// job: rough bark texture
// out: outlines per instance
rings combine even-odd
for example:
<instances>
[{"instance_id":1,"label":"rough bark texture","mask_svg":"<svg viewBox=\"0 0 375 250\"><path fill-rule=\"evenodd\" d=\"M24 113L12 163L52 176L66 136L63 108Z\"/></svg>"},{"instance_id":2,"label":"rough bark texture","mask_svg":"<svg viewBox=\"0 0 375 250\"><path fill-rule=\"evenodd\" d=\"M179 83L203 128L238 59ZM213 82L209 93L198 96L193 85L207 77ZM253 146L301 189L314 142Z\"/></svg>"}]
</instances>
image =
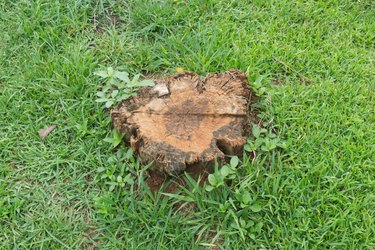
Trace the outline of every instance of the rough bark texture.
<instances>
[{"instance_id":1,"label":"rough bark texture","mask_svg":"<svg viewBox=\"0 0 375 250\"><path fill-rule=\"evenodd\" d=\"M247 121L250 91L246 75L242 72L233 70L220 74L210 74L203 78L196 74L190 73L181 74L174 76L155 80L156 84L155 88L146 88L139 91L138 95L124 102L111 111L111 120L114 127L120 132L125 134L125 139L131 146L134 152L140 156L143 162L154 162L154 168L172 175L180 173L188 166L196 166L203 169L210 168L216 159L223 159L225 154L233 155L241 152L245 141L245 135L244 126Z\"/></svg>"}]
</instances>

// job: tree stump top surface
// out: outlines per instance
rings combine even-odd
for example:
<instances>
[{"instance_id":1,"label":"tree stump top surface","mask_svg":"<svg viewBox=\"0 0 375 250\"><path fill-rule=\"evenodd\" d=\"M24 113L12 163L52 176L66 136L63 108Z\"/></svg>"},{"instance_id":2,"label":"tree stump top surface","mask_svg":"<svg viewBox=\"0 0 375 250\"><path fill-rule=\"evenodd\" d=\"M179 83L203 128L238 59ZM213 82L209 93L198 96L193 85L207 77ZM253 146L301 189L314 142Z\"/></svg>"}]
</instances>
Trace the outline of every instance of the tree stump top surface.
<instances>
[{"instance_id":1,"label":"tree stump top surface","mask_svg":"<svg viewBox=\"0 0 375 250\"><path fill-rule=\"evenodd\" d=\"M120 132L125 134L125 139L144 162L153 161L156 169L171 174L177 174L184 170L186 166L195 165L204 168L212 164L218 158L223 158L225 154L236 154L241 151L245 142L245 132L244 127L247 122L250 90L246 76L243 72L233 70L219 74L210 74L203 78L193 73L187 73L155 80L156 84L155 88L146 88L139 91L138 95L124 102L111 111L111 120L114 127Z\"/></svg>"}]
</instances>

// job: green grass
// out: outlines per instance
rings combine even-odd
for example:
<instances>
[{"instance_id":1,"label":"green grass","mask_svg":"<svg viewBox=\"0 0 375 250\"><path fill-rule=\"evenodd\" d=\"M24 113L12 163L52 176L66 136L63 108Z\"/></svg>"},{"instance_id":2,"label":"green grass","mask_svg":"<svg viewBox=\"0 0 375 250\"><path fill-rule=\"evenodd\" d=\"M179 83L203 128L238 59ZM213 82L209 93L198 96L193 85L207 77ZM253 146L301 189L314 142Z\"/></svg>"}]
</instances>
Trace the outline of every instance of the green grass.
<instances>
[{"instance_id":1,"label":"green grass","mask_svg":"<svg viewBox=\"0 0 375 250\"><path fill-rule=\"evenodd\" d=\"M217 244L223 249L375 249L375 49L375 4L371 1L237 1L233 0L153 1L116 1L2 0L0 6L0 249L58 248L89 249L95 246L105 249L123 248L130 249L205 249ZM98 169L104 168L107 174L121 175L137 163L125 163L110 158L117 153L103 139L110 131L107 115L95 101L99 80L92 72L108 66L134 73L147 72L172 73L177 66L200 73L225 71L232 67L248 71L251 82L262 74L267 92L263 106L265 119L272 120L279 137L289 142L286 150L259 154L253 163L245 156L234 187L227 187L208 193L197 187L182 192L183 197L153 196L142 185L135 190L116 187L113 191ZM263 206L259 213L243 214L238 204L230 204L236 190L246 191ZM238 218L264 224L250 236L232 226ZM196 202L196 209L188 214L177 212L172 206L181 199ZM37 131L51 124L59 125L44 142L38 136ZM118 17L121 21L112 26L108 14Z\"/></svg>"}]
</instances>

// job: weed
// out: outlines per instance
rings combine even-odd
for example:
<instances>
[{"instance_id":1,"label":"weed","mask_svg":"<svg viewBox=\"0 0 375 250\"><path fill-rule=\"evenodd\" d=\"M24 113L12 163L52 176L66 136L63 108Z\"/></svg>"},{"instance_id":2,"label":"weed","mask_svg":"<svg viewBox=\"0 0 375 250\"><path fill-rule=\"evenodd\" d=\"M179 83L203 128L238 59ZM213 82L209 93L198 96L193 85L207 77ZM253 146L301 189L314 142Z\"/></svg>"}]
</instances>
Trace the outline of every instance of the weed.
<instances>
[{"instance_id":1,"label":"weed","mask_svg":"<svg viewBox=\"0 0 375 250\"><path fill-rule=\"evenodd\" d=\"M105 167L98 167L96 172L100 174L100 180L104 180L106 185L109 185L109 191L113 191L116 187L123 188L127 185L134 185L134 180L133 180L136 176L136 172L139 166L139 162L135 160L132 150L128 149L125 153L123 150L118 150L114 156L109 157L106 162Z\"/></svg>"},{"instance_id":2,"label":"weed","mask_svg":"<svg viewBox=\"0 0 375 250\"><path fill-rule=\"evenodd\" d=\"M249 138L246 143L244 147L245 151L251 152L255 152L259 149L267 152L275 149L278 148L286 149L287 145L286 141L284 141L278 138L276 134L264 128L259 128L258 124L253 124L252 127L252 134L255 138Z\"/></svg>"},{"instance_id":3,"label":"weed","mask_svg":"<svg viewBox=\"0 0 375 250\"><path fill-rule=\"evenodd\" d=\"M107 138L103 139L104 141L109 143L111 144L113 148L115 148L121 143L124 136L124 135L118 132L114 129L113 129L110 137L105 137Z\"/></svg>"},{"instance_id":4,"label":"weed","mask_svg":"<svg viewBox=\"0 0 375 250\"><path fill-rule=\"evenodd\" d=\"M105 84L102 89L102 90L97 92L98 99L96 99L96 102L105 103L105 108L109 108L130 97L135 95L140 87L145 87L150 86L154 86L154 82L151 80L140 80L140 74L135 75L131 81L128 73L115 70L110 66L106 71L98 71L93 74L99 76L105 80Z\"/></svg>"}]
</instances>

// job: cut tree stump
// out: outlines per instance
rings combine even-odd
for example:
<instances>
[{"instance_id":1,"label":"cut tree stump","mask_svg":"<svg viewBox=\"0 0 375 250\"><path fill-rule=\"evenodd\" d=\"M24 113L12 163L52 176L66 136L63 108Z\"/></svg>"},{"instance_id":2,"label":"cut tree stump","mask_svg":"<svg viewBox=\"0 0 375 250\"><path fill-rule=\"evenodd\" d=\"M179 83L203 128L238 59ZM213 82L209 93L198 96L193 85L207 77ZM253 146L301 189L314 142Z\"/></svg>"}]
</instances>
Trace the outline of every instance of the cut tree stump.
<instances>
[{"instance_id":1,"label":"cut tree stump","mask_svg":"<svg viewBox=\"0 0 375 250\"><path fill-rule=\"evenodd\" d=\"M224 73L216 74L208 74L205 78L193 73L186 73L164 78L156 79L156 86L152 88L145 88L140 90L137 95L125 101L111 111L111 121L114 128L125 135L124 137L135 153L139 155L142 161L146 163L153 162L153 168L172 175L178 174L185 170L187 166L195 166L206 170L211 169L216 159L223 159L225 155L233 155L241 153L246 140L245 129L248 119L250 88L245 73L233 70Z\"/></svg>"}]
</instances>

